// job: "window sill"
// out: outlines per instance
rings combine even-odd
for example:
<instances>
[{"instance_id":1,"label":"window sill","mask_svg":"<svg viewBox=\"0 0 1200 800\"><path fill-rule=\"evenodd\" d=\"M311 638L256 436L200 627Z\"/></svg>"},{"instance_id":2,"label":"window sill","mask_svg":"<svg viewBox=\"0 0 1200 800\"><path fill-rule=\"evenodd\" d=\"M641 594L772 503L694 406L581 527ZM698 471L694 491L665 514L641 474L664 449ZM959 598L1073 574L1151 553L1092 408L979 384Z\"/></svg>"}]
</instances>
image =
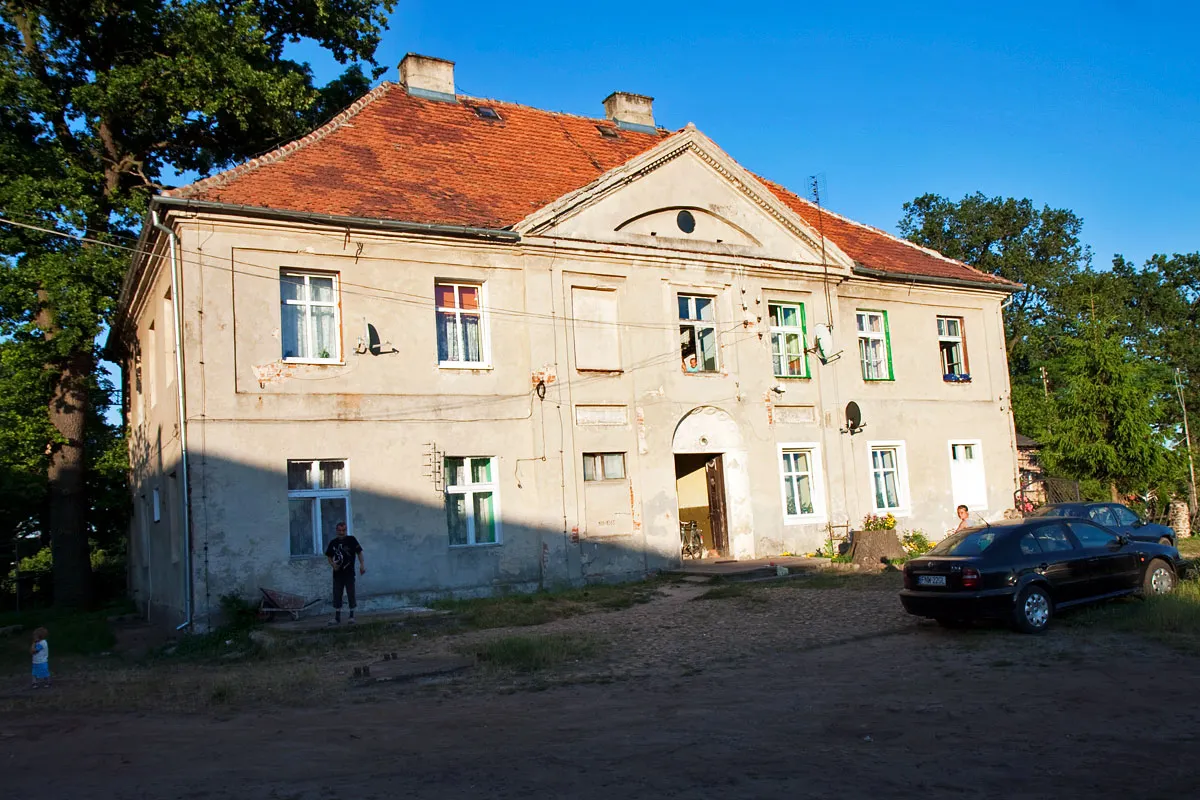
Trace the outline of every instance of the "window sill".
<instances>
[{"instance_id":1,"label":"window sill","mask_svg":"<svg viewBox=\"0 0 1200 800\"><path fill-rule=\"evenodd\" d=\"M439 362L438 369L477 371L489 371L495 369L490 363L478 362Z\"/></svg>"},{"instance_id":2,"label":"window sill","mask_svg":"<svg viewBox=\"0 0 1200 800\"><path fill-rule=\"evenodd\" d=\"M811 380L811 375L779 375L777 374L772 377L779 380Z\"/></svg>"},{"instance_id":3,"label":"window sill","mask_svg":"<svg viewBox=\"0 0 1200 800\"><path fill-rule=\"evenodd\" d=\"M459 551L483 549L495 548L503 545L503 542L494 542L492 543L478 543L474 544L448 545L448 548L453 551Z\"/></svg>"},{"instance_id":4,"label":"window sill","mask_svg":"<svg viewBox=\"0 0 1200 800\"><path fill-rule=\"evenodd\" d=\"M957 375L952 375L948 374L943 376L943 380L945 383L956 384L969 384L973 381L969 374Z\"/></svg>"},{"instance_id":5,"label":"window sill","mask_svg":"<svg viewBox=\"0 0 1200 800\"><path fill-rule=\"evenodd\" d=\"M703 370L692 371L682 370L681 374L691 377L725 377L726 373L720 370L707 371Z\"/></svg>"},{"instance_id":6,"label":"window sill","mask_svg":"<svg viewBox=\"0 0 1200 800\"><path fill-rule=\"evenodd\" d=\"M864 383L891 383L895 381L894 377L884 378L868 378L864 377L863 379Z\"/></svg>"},{"instance_id":7,"label":"window sill","mask_svg":"<svg viewBox=\"0 0 1200 800\"><path fill-rule=\"evenodd\" d=\"M340 366L345 366L347 362L336 359L312 359L290 358L283 358L282 362L286 364L313 365Z\"/></svg>"},{"instance_id":8,"label":"window sill","mask_svg":"<svg viewBox=\"0 0 1200 800\"><path fill-rule=\"evenodd\" d=\"M912 510L909 508L902 508L900 509L874 509L872 513L876 516L883 517L887 516L889 514L898 519L912 517Z\"/></svg>"},{"instance_id":9,"label":"window sill","mask_svg":"<svg viewBox=\"0 0 1200 800\"><path fill-rule=\"evenodd\" d=\"M627 477L620 477L622 478L586 479L583 482L585 486L596 485L602 485L623 484L628 482Z\"/></svg>"},{"instance_id":10,"label":"window sill","mask_svg":"<svg viewBox=\"0 0 1200 800\"><path fill-rule=\"evenodd\" d=\"M812 514L809 515L785 516L783 522L784 526L795 526L817 524L824 524L829 520L825 514Z\"/></svg>"}]
</instances>

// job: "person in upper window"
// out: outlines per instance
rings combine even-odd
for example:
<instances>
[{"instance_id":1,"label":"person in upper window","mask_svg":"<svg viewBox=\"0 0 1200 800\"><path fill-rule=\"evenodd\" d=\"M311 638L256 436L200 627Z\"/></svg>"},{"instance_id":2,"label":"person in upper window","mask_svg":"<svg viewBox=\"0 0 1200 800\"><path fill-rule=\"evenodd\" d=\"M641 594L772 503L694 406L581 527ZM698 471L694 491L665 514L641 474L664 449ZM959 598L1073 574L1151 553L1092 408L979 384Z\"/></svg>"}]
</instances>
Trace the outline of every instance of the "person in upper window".
<instances>
[{"instance_id":1,"label":"person in upper window","mask_svg":"<svg viewBox=\"0 0 1200 800\"><path fill-rule=\"evenodd\" d=\"M694 352L684 358L684 368L687 373L696 373L700 371L697 356Z\"/></svg>"}]
</instances>

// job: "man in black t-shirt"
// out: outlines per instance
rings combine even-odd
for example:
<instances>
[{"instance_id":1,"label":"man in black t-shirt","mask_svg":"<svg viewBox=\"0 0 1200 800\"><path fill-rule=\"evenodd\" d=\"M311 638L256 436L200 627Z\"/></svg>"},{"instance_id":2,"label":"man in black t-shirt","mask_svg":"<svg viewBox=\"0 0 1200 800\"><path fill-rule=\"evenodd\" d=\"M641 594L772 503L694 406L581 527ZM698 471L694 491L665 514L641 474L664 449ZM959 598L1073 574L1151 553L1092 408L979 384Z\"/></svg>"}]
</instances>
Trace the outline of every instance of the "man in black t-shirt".
<instances>
[{"instance_id":1,"label":"man in black t-shirt","mask_svg":"<svg viewBox=\"0 0 1200 800\"><path fill-rule=\"evenodd\" d=\"M347 535L347 527L344 522L340 522L335 526L336 536L327 547L325 554L333 572L333 603L335 611L334 619L327 624L334 625L341 624L342 593L344 588L348 601L349 609L348 623L354 623L356 603L354 562L356 555L359 562L359 574L365 574L366 570L363 550L355 537Z\"/></svg>"}]
</instances>

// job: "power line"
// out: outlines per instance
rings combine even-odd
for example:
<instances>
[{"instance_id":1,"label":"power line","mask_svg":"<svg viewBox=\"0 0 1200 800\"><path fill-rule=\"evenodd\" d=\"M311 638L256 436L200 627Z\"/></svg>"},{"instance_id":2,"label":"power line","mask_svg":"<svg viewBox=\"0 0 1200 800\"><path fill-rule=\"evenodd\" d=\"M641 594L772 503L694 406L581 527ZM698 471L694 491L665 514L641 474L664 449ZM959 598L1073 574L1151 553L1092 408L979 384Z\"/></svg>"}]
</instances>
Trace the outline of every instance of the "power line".
<instances>
[{"instance_id":1,"label":"power line","mask_svg":"<svg viewBox=\"0 0 1200 800\"><path fill-rule=\"evenodd\" d=\"M135 242L139 241L140 236L101 229L92 228L82 225L76 225L69 223L62 223L71 228L99 235L111 236ZM52 221L32 213L4 210L0 213L10 217L14 216L42 223L48 223Z\"/></svg>"},{"instance_id":2,"label":"power line","mask_svg":"<svg viewBox=\"0 0 1200 800\"><path fill-rule=\"evenodd\" d=\"M594 320L554 315L495 306L489 306L482 309L484 315L522 319L552 326L559 321L573 323L580 322L595 326L622 328L634 330L675 330L680 321L635 322ZM338 284L341 293L416 306L429 310L436 310L436 299L432 296L422 295L344 280L339 271ZM112 243L93 238L20 222L0 216L0 223L34 230L60 237L105 246L140 255L157 256L152 251ZM193 263L203 268L214 269L266 280L277 280L276 275L268 275L204 262L202 251L179 247L179 253L193 256ZM232 258L229 263L259 270L271 269L258 264ZM0 214L7 214L6 210L0 210ZM352 291L359 288L365 291Z\"/></svg>"}]
</instances>

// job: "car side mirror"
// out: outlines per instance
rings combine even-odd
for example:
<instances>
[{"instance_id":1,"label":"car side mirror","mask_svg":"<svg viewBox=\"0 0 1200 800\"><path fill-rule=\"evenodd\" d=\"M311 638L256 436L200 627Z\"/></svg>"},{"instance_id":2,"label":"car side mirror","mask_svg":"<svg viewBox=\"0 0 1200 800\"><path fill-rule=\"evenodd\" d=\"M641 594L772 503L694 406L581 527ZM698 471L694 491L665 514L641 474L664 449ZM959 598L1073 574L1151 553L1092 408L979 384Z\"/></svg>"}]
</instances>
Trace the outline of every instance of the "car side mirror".
<instances>
[{"instance_id":1,"label":"car side mirror","mask_svg":"<svg viewBox=\"0 0 1200 800\"><path fill-rule=\"evenodd\" d=\"M1116 541L1118 546L1124 546L1128 544L1131 540L1129 536L1123 535L1118 535Z\"/></svg>"}]
</instances>

